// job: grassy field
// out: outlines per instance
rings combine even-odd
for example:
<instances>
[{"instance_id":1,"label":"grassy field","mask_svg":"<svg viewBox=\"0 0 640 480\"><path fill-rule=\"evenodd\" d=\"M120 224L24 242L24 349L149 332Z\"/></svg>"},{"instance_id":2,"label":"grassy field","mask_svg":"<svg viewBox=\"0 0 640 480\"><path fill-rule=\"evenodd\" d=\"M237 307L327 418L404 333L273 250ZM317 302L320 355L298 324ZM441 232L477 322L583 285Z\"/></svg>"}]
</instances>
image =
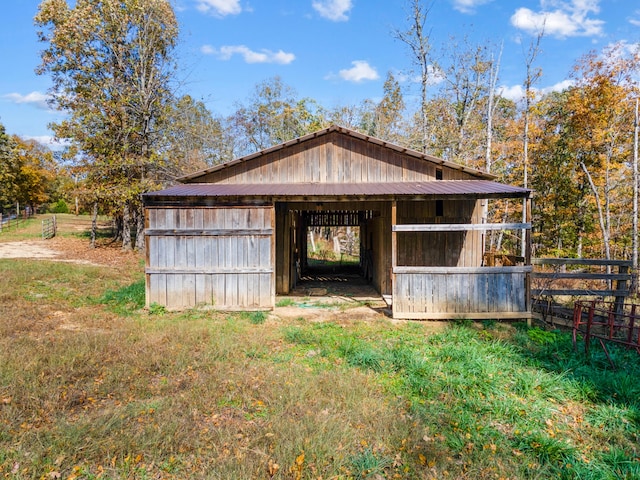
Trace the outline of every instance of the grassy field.
<instances>
[{"instance_id":1,"label":"grassy field","mask_svg":"<svg viewBox=\"0 0 640 480\"><path fill-rule=\"evenodd\" d=\"M425 322L353 321L345 308L340 321L310 322L303 317L288 321L262 312L230 314L196 311L170 313L157 306L144 311L143 269L139 260L103 266L16 259L0 261L0 479L384 479L640 479L640 355L612 347L615 371L596 347L589 358L573 350L569 334L515 324L454 322L442 329ZM0 234L0 241L26 239L13 231L10 238ZM69 241L83 237L79 232L67 234Z\"/></svg>"}]
</instances>

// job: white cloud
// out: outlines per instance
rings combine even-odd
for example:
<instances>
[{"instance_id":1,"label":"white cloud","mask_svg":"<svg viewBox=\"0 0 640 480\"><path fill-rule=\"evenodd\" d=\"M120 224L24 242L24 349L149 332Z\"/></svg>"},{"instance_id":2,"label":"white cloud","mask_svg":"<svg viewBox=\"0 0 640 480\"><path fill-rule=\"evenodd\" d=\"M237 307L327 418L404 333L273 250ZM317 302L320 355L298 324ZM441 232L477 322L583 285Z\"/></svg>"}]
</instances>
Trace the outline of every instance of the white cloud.
<instances>
[{"instance_id":1,"label":"white cloud","mask_svg":"<svg viewBox=\"0 0 640 480\"><path fill-rule=\"evenodd\" d=\"M312 3L312 7L323 17L333 21L348 21L348 13L353 6L352 0L314 0Z\"/></svg>"},{"instance_id":2,"label":"white cloud","mask_svg":"<svg viewBox=\"0 0 640 480\"><path fill-rule=\"evenodd\" d=\"M17 93L12 93L4 95L3 97L8 99L12 102L18 104L30 104L35 106L41 109L48 110L51 108L47 103L49 96L46 94L36 91L31 92L31 93L24 95Z\"/></svg>"},{"instance_id":3,"label":"white cloud","mask_svg":"<svg viewBox=\"0 0 640 480\"><path fill-rule=\"evenodd\" d=\"M56 151L61 151L72 144L69 140L58 140L51 136L29 136L25 139L35 141L47 147L51 150Z\"/></svg>"},{"instance_id":4,"label":"white cloud","mask_svg":"<svg viewBox=\"0 0 640 480\"><path fill-rule=\"evenodd\" d=\"M545 94L553 92L560 92L572 87L576 84L573 80L567 79L560 82L545 88L540 89L540 93Z\"/></svg>"},{"instance_id":5,"label":"white cloud","mask_svg":"<svg viewBox=\"0 0 640 480\"><path fill-rule=\"evenodd\" d=\"M470 14L475 13L475 8L484 4L489 3L494 0L452 0L454 9L466 14Z\"/></svg>"},{"instance_id":6,"label":"white cloud","mask_svg":"<svg viewBox=\"0 0 640 480\"><path fill-rule=\"evenodd\" d=\"M197 0L197 4L196 8L203 13L210 13L216 16L223 17L229 15L235 15L241 13L242 9L240 4L240 0Z\"/></svg>"},{"instance_id":7,"label":"white cloud","mask_svg":"<svg viewBox=\"0 0 640 480\"><path fill-rule=\"evenodd\" d=\"M511 86L501 86L498 91L500 95L504 98L511 100L515 102L519 102L523 100L525 95L525 91L523 85L515 85ZM571 87L576 83L572 80L563 80L563 81L541 89L534 88L532 89L536 96L547 94L553 92L559 92L567 89Z\"/></svg>"},{"instance_id":8,"label":"white cloud","mask_svg":"<svg viewBox=\"0 0 640 480\"><path fill-rule=\"evenodd\" d=\"M629 19L629 23L630 23L635 26L640 26L640 10L636 10L634 13L634 17L630 18Z\"/></svg>"},{"instance_id":9,"label":"white cloud","mask_svg":"<svg viewBox=\"0 0 640 480\"><path fill-rule=\"evenodd\" d=\"M235 54L242 56L246 63L265 63L290 64L296 59L294 53L288 53L281 50L275 52L265 49L258 52L252 50L244 45L224 46L217 49L209 45L204 45L200 48L202 53L208 55L214 55L223 60L230 60Z\"/></svg>"},{"instance_id":10,"label":"white cloud","mask_svg":"<svg viewBox=\"0 0 640 480\"><path fill-rule=\"evenodd\" d=\"M588 18L589 14L596 14L600 12L599 4L600 0L541 0L541 11L536 12L524 7L517 9L510 19L512 25L531 34L536 34L544 29L544 33L559 38L582 36L599 36L603 34L604 21L594 18Z\"/></svg>"},{"instance_id":11,"label":"white cloud","mask_svg":"<svg viewBox=\"0 0 640 480\"><path fill-rule=\"evenodd\" d=\"M524 89L522 85L515 85L511 86L502 86L499 88L499 92L502 97L513 101L518 102L524 98Z\"/></svg>"},{"instance_id":12,"label":"white cloud","mask_svg":"<svg viewBox=\"0 0 640 480\"><path fill-rule=\"evenodd\" d=\"M353 67L349 69L344 69L339 71L339 77L346 81L357 83L369 80L375 80L379 78L379 75L375 69L368 64L368 62L360 60L357 60L352 62Z\"/></svg>"}]
</instances>

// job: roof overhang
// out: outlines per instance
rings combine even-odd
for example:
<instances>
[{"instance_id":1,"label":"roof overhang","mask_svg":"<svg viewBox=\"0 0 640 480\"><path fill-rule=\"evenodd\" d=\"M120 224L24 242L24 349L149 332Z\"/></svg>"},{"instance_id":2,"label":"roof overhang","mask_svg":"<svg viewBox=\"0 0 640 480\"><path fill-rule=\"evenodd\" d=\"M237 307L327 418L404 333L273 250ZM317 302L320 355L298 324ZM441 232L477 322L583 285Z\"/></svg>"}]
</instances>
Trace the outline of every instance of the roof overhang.
<instances>
[{"instance_id":1,"label":"roof overhang","mask_svg":"<svg viewBox=\"0 0 640 480\"><path fill-rule=\"evenodd\" d=\"M449 199L484 199L507 198L526 198L530 196L531 190L486 180L442 180L444 181L416 182L365 183L354 184L340 183L264 184L234 184L200 183L177 185L164 190L144 194L146 204L166 203L188 198L195 200L200 199L218 200L273 201L365 201L402 199L406 200Z\"/></svg>"}]
</instances>

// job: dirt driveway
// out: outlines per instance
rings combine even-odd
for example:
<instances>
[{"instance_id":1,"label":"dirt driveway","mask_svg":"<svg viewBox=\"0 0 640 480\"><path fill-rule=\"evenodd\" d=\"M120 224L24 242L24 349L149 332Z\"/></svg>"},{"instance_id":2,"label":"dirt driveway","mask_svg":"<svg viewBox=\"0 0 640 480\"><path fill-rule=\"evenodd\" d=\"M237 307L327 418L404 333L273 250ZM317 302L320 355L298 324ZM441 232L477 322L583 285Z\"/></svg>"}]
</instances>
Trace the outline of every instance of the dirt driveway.
<instances>
[{"instance_id":1,"label":"dirt driveway","mask_svg":"<svg viewBox=\"0 0 640 480\"><path fill-rule=\"evenodd\" d=\"M50 248L45 242L17 241L13 242L0 243L0 258L4 259L9 258L21 258L50 259L58 257L61 253Z\"/></svg>"}]
</instances>

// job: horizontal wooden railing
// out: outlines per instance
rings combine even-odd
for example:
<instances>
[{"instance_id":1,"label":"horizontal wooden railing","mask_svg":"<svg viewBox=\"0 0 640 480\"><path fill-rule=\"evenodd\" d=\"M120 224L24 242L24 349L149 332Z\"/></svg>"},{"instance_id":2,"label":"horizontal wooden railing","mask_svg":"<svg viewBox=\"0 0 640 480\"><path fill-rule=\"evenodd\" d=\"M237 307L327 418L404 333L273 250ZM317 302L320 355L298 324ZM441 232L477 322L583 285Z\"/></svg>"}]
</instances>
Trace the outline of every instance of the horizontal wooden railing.
<instances>
[{"instance_id":1,"label":"horizontal wooden railing","mask_svg":"<svg viewBox=\"0 0 640 480\"><path fill-rule=\"evenodd\" d=\"M534 269L532 279L534 286L531 292L533 296L581 296L614 297L624 298L629 295L629 286L633 278L630 271L632 261L620 260L560 258L535 258L530 261L535 266L553 266L555 271L542 271ZM558 280L568 280L571 286L558 285ZM585 268L573 270L567 270L566 266L581 266ZM590 281L600 281L599 285L595 286L586 284ZM606 271L593 272L593 267L598 267ZM612 268L617 268L617 272L610 273ZM547 285L541 286L542 280ZM615 281L615 288L612 287Z\"/></svg>"}]
</instances>

